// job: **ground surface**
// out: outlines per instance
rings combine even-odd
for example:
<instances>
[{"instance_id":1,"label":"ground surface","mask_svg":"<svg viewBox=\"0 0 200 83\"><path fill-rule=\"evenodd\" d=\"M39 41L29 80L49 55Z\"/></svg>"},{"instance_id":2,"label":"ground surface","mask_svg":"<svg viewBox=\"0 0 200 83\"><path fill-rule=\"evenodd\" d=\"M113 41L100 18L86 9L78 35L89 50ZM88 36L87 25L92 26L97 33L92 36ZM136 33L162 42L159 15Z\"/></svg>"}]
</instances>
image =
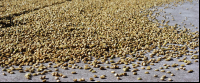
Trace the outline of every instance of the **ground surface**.
<instances>
[{"instance_id":1,"label":"ground surface","mask_svg":"<svg viewBox=\"0 0 200 83\"><path fill-rule=\"evenodd\" d=\"M154 71L155 69L159 69L159 67L164 67L163 64L166 64L171 65L174 63L176 63L180 65L185 63L183 62L178 62L177 58L172 60L173 61L162 61L158 63L157 64L156 62L154 66L151 66L151 70L143 70L139 67L137 68L141 71L137 71L138 75L133 75L131 71L127 72L127 74L129 75L120 77L121 79L122 80L117 80L117 78L110 72L114 70L117 73L123 73L122 66L124 66L124 64L119 65L120 69L111 69L107 68L106 70L99 70L99 68L92 68L98 72L96 73L92 73L88 70L82 69L74 69L70 68L66 70L59 68L58 72L62 73L68 77L66 78L59 78L61 82L66 82L70 81L71 83L76 77L76 79L85 78L85 81L90 82L89 78L96 74L99 78L94 78L94 81L109 82L169 82L167 78L172 78L173 82L199 82L199 62L194 62L194 59L190 59L190 56L188 56L184 55L181 59L184 57L188 57L188 60L192 60L192 64L188 65L185 66L186 70L175 70L175 68L171 67L167 69L162 69L166 71L170 71L176 76L170 76L172 75L165 73L167 72ZM163 9L164 7L158 7L158 9L162 9L167 13L160 13L161 16L157 17L158 20L164 20L163 15L166 14L166 18L165 20L170 20L169 25L179 24L181 29L186 23L185 27L191 29L191 31L199 31L199 5L198 1L194 1L193 4L189 3L185 3L182 5L178 5L177 7L171 6L169 6L170 8ZM29 80L24 77L25 73L20 73L17 71L15 71L15 74L9 74L6 72L4 72L8 75L4 76L2 74L4 71L0 71L0 82L39 82L43 81L40 78L41 75L33 77ZM50 72L46 74L47 82L56 82L55 77L52 76ZM164 81L159 80L162 75L166 75L167 79L166 77ZM102 75L106 75L106 79L100 79L99 76ZM81 61L81 63L77 63L78 66L84 67L84 65ZM195 71L192 73L187 73L187 70L189 70L192 69ZM71 74L71 71L75 71L78 73L76 74ZM131 70L133 69L131 64L129 65L125 65L131 67L130 71ZM146 74L143 72L148 71L150 72L150 74ZM142 78L142 80L137 80L138 76ZM106 65L110 66L110 64L99 64L107 66ZM172 21L172 19L171 15L173 15L174 19L174 21ZM52 71L55 71L54 68L49 68L47 69L52 69ZM155 74L159 75L156 77L152 76ZM29 66L23 66L24 69ZM194 24L194 26L191 26L190 23ZM189 19L185 20L185 18L186 17ZM197 29L194 27L198 27ZM0 70L2 70L2 68L0 68ZM196 50L200 49L198 48L199 49L194 49ZM199 61L199 59L196 60ZM135 63L137 62L132 62ZM180 67L179 65L178 68Z\"/></svg>"}]
</instances>

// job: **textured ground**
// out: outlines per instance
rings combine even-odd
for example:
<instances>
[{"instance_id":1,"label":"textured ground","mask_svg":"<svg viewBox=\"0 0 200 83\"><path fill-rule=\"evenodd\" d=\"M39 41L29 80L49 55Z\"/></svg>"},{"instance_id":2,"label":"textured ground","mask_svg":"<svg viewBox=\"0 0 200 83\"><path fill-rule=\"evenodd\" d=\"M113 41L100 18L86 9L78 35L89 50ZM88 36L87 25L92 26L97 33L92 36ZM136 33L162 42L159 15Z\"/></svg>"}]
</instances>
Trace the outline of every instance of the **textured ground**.
<instances>
[{"instance_id":1,"label":"textured ground","mask_svg":"<svg viewBox=\"0 0 200 83\"><path fill-rule=\"evenodd\" d=\"M199 62L194 62L194 59L190 59L190 56L189 56L184 55L181 59L186 56L190 60L192 61L192 64L188 65L185 66L186 70L175 70L175 68L171 67L167 68L169 69L163 69L166 71L171 71L176 76L170 76L172 75L165 73L167 72L154 71L154 69L159 69L159 67L163 67L163 64L167 64L170 65L174 63L176 63L180 65L186 63L182 62L178 62L177 58L172 60L173 61L164 61L164 60L158 63L157 64L156 62L154 66L151 66L151 70L143 70L139 67L137 68L141 70L137 72L139 74L137 75L133 75L131 71L127 72L128 76L124 76L120 77L121 79L122 80L117 80L117 78L113 75L115 74L109 73L113 70L117 73L123 73L122 67L124 64L119 65L120 69L113 69L99 70L99 68L92 68L98 72L96 73L92 73L88 70L80 69L74 69L70 68L66 70L60 68L58 72L62 73L68 77L66 78L62 78L60 77L61 82L66 82L70 81L71 83L76 77L76 79L85 78L87 82L90 82L89 78L96 74L98 76L102 75L106 75L108 77L104 78L106 79L94 78L94 81L109 82L170 82L166 79L171 78L172 78L173 82L199 82ZM156 18L159 20L164 20L162 16L163 15L166 14L166 20L170 20L169 25L179 24L181 29L186 23L185 27L191 29L191 31L199 31L199 1L195 1L191 4L192 3L184 3L183 5L179 5L176 7L169 5L170 8L158 7L158 9L162 9L167 12L166 13L160 13L160 16ZM20 73L17 71L15 71L15 74L9 74L6 72L4 72L8 75L4 76L2 74L4 71L0 71L0 82L39 82L43 81L39 78L41 75L33 77L29 80L24 77L25 73ZM55 77L52 76L50 72L46 74L47 80L47 82L56 82ZM164 81L161 81L160 78L163 74L167 76ZM84 67L84 63L77 63L78 66ZM189 70L192 69L195 71L192 73L187 73L187 70ZM78 73L76 74L71 74L71 71L75 71ZM132 65L127 65L125 66L129 66L132 68L129 70L133 70ZM148 71L150 72L150 74L146 74L143 72ZM173 22L171 16L172 14L175 20ZM142 78L142 80L137 80L138 76ZM155 74L159 75L156 77L152 76ZM99 64L102 65L109 65L110 67L110 64ZM48 68L53 70L55 72L54 68ZM191 23L195 26L191 26L190 24ZM185 18L186 17L189 19L185 20ZM24 66L24 70L26 67L28 66ZM197 29L194 27L198 27ZM2 70L2 68L0 68L0 70ZM198 48L199 49L194 49L196 50L200 49ZM178 68L180 67L179 65Z\"/></svg>"}]
</instances>

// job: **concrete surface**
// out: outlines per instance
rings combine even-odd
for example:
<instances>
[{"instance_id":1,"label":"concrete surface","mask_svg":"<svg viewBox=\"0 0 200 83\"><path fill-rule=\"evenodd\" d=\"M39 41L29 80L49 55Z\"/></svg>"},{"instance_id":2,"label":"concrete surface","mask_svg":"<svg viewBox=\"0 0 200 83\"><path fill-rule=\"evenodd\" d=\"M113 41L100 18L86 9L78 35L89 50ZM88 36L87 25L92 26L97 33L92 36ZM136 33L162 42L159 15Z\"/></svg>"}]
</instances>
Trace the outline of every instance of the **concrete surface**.
<instances>
[{"instance_id":1,"label":"concrete surface","mask_svg":"<svg viewBox=\"0 0 200 83\"><path fill-rule=\"evenodd\" d=\"M106 70L99 70L99 68L92 68L98 72L96 73L92 73L88 70L80 69L74 69L70 68L66 70L59 68L58 72L63 74L67 76L67 78L59 78L61 82L73 82L73 79L77 79L84 78L86 82L92 82L88 79L96 74L99 78L94 78L94 81L109 82L170 82L166 79L170 78L174 81L171 82L199 82L199 62L194 63L194 59L191 60L189 56L184 55L181 59L186 56L190 60L192 61L192 64L188 65L185 66L186 70L175 70L175 68L171 67L167 69L162 69L166 71L171 71L176 76L170 76L172 75L165 73L167 72L154 71L155 69L159 69L159 67L164 67L163 64L167 64L170 65L174 63L176 63L180 65L186 63L182 62L178 62L177 59L172 58L174 59L171 61L164 61L164 60L158 63L157 64L156 62L154 66L151 66L151 70L143 70L139 68L141 67L136 67L141 71L137 71L138 75L133 75L131 71L127 72L128 76L124 76L120 77L121 79L122 80L117 80L117 78L110 72L113 70L117 73L123 73L122 66L124 66L124 64L119 65L120 69L112 69L106 68ZM169 6L172 7L163 10L167 12L165 13L161 13L159 14L162 15L156 18L160 20L164 20L165 19L161 16L166 14L166 17L169 17L170 22L167 24L172 25L176 24L175 23L179 24L182 29L183 26L185 22L185 27L191 29L191 31L199 31L199 5L198 1L194 1L193 4L192 4L188 2L183 4L184 5L178 5L177 7ZM39 77L43 75L35 76L34 76L29 80L24 77L25 73L18 73L20 72L14 70L15 74L9 74L6 72L1 70L3 69L0 66L0 82L42 82L41 78ZM47 82L56 82L55 78L56 77L51 75L51 72L46 73ZM160 78L163 74L167 76L164 81L161 81ZM105 75L108 76L104 79L100 79L99 76L101 75ZM75 63L79 66L84 67L85 64L81 63ZM195 71L192 73L187 73L187 70L189 70L192 69ZM71 71L75 71L78 73L76 74L71 74ZM144 74L145 71L149 71L151 73L149 74ZM173 15L175 20L176 21L172 21L172 19L171 15ZM183 24L182 23L186 16L189 19L185 20ZM107 65L109 66L112 64L99 64L105 66ZM3 71L8 75L4 76L2 75ZM126 65L126 66L130 66L132 68L129 70L133 70L131 63L130 65ZM138 76L142 78L142 80L137 80ZM55 70L54 68L47 68L53 70L51 71L56 71ZM154 77L154 73L158 75L158 77ZM159 9L163 9L165 7L158 7ZM23 66L24 69L30 66ZM192 26L189 23L195 24ZM198 29L194 28L198 26ZM145 55L148 56L149 53ZM196 49L195 50L199 49L199 47ZM137 61L136 62L132 62L132 63L136 63ZM119 59L115 59L113 60L117 60ZM188 8L188 10L185 9ZM181 13L181 14L178 13L182 12ZM44 64L47 65L47 64L48 63ZM174 8L176 9L171 9ZM179 65L178 68L180 67Z\"/></svg>"}]
</instances>

